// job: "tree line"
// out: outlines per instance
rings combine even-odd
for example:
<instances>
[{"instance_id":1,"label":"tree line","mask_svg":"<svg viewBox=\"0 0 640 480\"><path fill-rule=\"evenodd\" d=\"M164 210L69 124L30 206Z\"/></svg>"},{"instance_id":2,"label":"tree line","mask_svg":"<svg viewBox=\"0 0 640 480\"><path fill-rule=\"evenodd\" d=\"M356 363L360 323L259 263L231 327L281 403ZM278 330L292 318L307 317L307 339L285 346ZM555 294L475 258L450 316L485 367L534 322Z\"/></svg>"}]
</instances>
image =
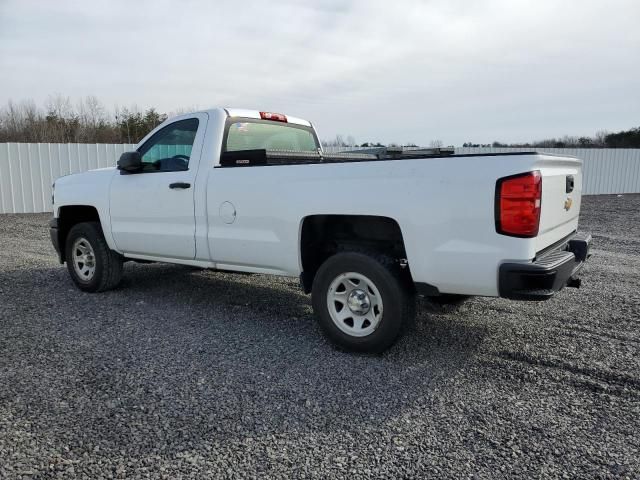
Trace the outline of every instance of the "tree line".
<instances>
[{"instance_id":1,"label":"tree line","mask_svg":"<svg viewBox=\"0 0 640 480\"><path fill-rule=\"evenodd\" d=\"M464 143L462 147L517 147L526 148L535 147L558 148L640 148L640 126L632 129L616 132L599 131L593 137L585 136L578 137L574 136L565 136L558 138L553 138L545 139L528 143L504 143L497 141L488 144L479 144L471 142Z\"/></svg>"},{"instance_id":2,"label":"tree line","mask_svg":"<svg viewBox=\"0 0 640 480\"><path fill-rule=\"evenodd\" d=\"M0 109L0 142L51 143L137 143L150 131L166 119L168 115L159 113L153 107L141 112L136 107L126 108L117 107L110 113L95 96L89 96L74 103L67 97L57 96L49 98L43 108L38 107L33 101L9 102Z\"/></svg>"},{"instance_id":3,"label":"tree line","mask_svg":"<svg viewBox=\"0 0 640 480\"><path fill-rule=\"evenodd\" d=\"M0 109L0 142L51 143L137 143L150 131L166 119L168 114L160 113L152 107L142 111L135 107L125 108L116 107L111 112L94 96L90 96L73 103L69 97L50 96L43 107L39 107L31 100L16 102L10 101ZM516 147L527 148L531 147L576 148L640 148L640 127L618 132L599 131L593 136L551 138L528 143L505 143L497 141L485 144L469 142L464 142L463 147ZM324 146L353 147L367 147L384 146L379 142L357 143L353 136L337 135L334 139L322 141ZM432 140L429 146L434 147L442 146L443 142L439 140ZM404 146L416 146L413 142ZM179 111L172 114L183 113Z\"/></svg>"}]
</instances>

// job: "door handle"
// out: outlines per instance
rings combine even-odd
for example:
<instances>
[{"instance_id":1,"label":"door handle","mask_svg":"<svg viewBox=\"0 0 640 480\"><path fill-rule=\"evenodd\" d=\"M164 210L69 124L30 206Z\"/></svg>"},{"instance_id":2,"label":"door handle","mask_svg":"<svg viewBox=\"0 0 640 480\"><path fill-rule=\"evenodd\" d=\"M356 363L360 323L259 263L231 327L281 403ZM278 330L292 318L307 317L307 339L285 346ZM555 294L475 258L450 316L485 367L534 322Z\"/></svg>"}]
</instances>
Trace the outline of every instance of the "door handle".
<instances>
[{"instance_id":1,"label":"door handle","mask_svg":"<svg viewBox=\"0 0 640 480\"><path fill-rule=\"evenodd\" d=\"M187 189L191 187L190 183L182 182L174 182L176 183L171 183L169 186L170 189Z\"/></svg>"}]
</instances>

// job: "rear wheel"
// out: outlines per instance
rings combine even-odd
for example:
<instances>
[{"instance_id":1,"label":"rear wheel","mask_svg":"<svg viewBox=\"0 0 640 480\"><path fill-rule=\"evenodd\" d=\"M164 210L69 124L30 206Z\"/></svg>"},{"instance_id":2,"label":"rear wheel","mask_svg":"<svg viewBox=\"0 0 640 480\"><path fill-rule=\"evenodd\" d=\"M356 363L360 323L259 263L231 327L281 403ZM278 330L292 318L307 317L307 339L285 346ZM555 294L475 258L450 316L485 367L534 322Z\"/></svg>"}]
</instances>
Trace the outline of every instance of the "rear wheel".
<instances>
[{"instance_id":1,"label":"rear wheel","mask_svg":"<svg viewBox=\"0 0 640 480\"><path fill-rule=\"evenodd\" d=\"M325 261L318 270L313 283L312 302L317 319L325 334L336 344L348 350L367 352L380 352L390 347L413 318L414 312L414 297L397 264L389 257L377 254L354 252L346 252L334 255Z\"/></svg>"},{"instance_id":2,"label":"rear wheel","mask_svg":"<svg viewBox=\"0 0 640 480\"><path fill-rule=\"evenodd\" d=\"M118 285L122 277L123 259L118 253L110 250L105 240L99 222L87 222L74 225L69 232L66 241L66 260L69 273L72 279L78 288L87 292L98 292L112 289Z\"/></svg>"}]
</instances>

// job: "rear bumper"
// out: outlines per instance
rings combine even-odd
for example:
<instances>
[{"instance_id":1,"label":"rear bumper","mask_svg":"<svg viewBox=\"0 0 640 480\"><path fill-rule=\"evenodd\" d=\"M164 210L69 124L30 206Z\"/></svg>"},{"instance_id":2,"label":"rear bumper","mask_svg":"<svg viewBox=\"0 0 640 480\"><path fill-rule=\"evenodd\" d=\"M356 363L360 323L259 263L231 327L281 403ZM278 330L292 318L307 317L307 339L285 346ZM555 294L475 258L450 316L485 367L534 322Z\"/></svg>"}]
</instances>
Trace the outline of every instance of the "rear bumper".
<instances>
[{"instance_id":1,"label":"rear bumper","mask_svg":"<svg viewBox=\"0 0 640 480\"><path fill-rule=\"evenodd\" d=\"M60 248L59 235L58 218L52 218L49 223L50 238L54 248L58 255L59 262L63 264L63 259L62 254Z\"/></svg>"},{"instance_id":2,"label":"rear bumper","mask_svg":"<svg viewBox=\"0 0 640 480\"><path fill-rule=\"evenodd\" d=\"M592 235L581 233L573 237L564 244L529 263L505 263L500 266L499 273L499 292L501 297L519 300L545 300L550 298L557 292L566 286L580 286L580 281L576 276L590 255L589 251Z\"/></svg>"}]
</instances>

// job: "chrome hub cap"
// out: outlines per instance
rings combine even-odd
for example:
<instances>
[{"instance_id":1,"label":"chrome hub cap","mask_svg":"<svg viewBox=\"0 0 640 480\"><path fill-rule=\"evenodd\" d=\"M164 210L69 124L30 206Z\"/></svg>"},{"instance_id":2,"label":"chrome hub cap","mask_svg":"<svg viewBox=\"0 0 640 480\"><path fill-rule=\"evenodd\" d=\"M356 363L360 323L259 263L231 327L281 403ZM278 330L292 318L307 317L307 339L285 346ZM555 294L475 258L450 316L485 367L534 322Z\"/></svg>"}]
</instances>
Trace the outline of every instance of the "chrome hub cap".
<instances>
[{"instance_id":1,"label":"chrome hub cap","mask_svg":"<svg viewBox=\"0 0 640 480\"><path fill-rule=\"evenodd\" d=\"M354 313L358 315L365 315L370 309L370 301L369 297L366 292L360 289L353 289L349 294L347 298L347 304L350 310Z\"/></svg>"},{"instance_id":2,"label":"chrome hub cap","mask_svg":"<svg viewBox=\"0 0 640 480\"><path fill-rule=\"evenodd\" d=\"M94 277L96 267L94 250L88 240L83 237L80 237L74 242L72 252L72 260L74 269L79 278L84 281L89 281Z\"/></svg>"},{"instance_id":3,"label":"chrome hub cap","mask_svg":"<svg viewBox=\"0 0 640 480\"><path fill-rule=\"evenodd\" d=\"M361 337L369 335L375 331L382 319L383 305L381 295L374 283L364 275L354 272L349 272L338 275L330 284L327 294L327 307L333 321L339 329L350 336Z\"/></svg>"}]
</instances>

